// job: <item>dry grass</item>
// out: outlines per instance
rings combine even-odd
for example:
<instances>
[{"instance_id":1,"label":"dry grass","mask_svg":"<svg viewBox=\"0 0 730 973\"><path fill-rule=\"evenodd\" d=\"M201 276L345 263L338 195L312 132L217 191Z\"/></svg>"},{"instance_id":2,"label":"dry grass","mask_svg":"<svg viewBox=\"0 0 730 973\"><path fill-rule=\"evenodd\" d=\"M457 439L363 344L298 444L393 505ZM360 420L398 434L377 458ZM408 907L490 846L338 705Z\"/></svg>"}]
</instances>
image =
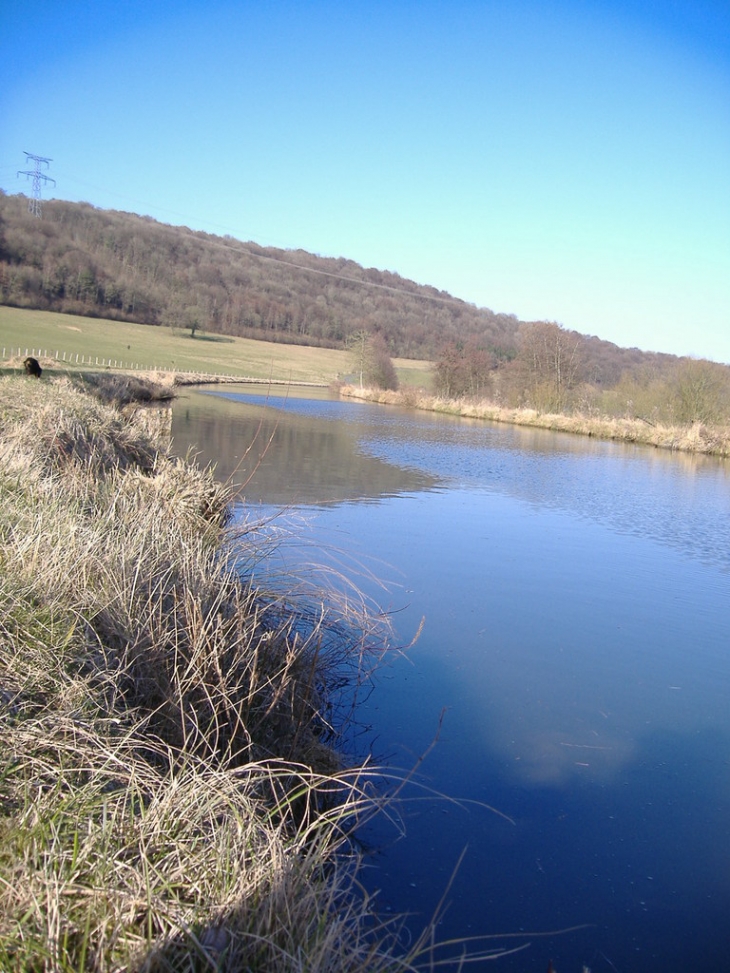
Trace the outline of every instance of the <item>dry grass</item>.
<instances>
[{"instance_id":1,"label":"dry grass","mask_svg":"<svg viewBox=\"0 0 730 973\"><path fill-rule=\"evenodd\" d=\"M7 378L0 383L0 969L22 973L100 971L407 971L431 962L430 932L409 949L399 948L397 925L381 925L357 881L356 858L347 840L355 823L378 804L368 767L345 769L333 748L332 687L372 663L384 645L384 631L350 595L341 602L310 589L298 600L257 586L246 568L266 560L266 548L256 525L226 528L228 494L208 473L171 458L141 423L75 389L70 382Z\"/></svg>"},{"instance_id":2,"label":"dry grass","mask_svg":"<svg viewBox=\"0 0 730 973\"><path fill-rule=\"evenodd\" d=\"M344 385L340 390L343 395L378 403L403 406L468 418L480 419L558 431L656 447L726 457L730 456L730 428L697 423L687 426L650 424L644 420L612 417L543 413L531 409L502 407L489 402L442 398L413 390L393 392Z\"/></svg>"}]
</instances>

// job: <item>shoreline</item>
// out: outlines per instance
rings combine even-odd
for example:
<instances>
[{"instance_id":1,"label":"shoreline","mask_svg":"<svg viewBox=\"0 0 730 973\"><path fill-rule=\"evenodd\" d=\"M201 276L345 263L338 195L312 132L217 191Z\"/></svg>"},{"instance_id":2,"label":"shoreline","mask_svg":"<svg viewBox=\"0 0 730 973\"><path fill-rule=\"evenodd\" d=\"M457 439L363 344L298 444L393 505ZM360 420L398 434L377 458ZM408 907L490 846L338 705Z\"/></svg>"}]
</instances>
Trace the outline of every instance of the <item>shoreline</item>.
<instances>
[{"instance_id":1,"label":"shoreline","mask_svg":"<svg viewBox=\"0 0 730 973\"><path fill-rule=\"evenodd\" d=\"M0 967L119 970L131 973L164 969L299 970L304 957L308 969L412 972L431 942L431 928L407 948L400 941L398 920L382 919L357 884L358 856L349 841L358 820L377 812L381 799L370 782L383 773L369 766L343 767L331 732L327 699L347 664L354 679L364 678L388 645L381 622L325 591L314 606L300 595L274 594L245 566L263 562L260 525L227 523L230 494L206 471L169 455L157 429L127 405L124 412L58 378L0 377L0 493L3 503L0 568L0 765L3 853L0 863Z\"/></svg>"},{"instance_id":2,"label":"shoreline","mask_svg":"<svg viewBox=\"0 0 730 973\"><path fill-rule=\"evenodd\" d=\"M687 426L673 426L653 425L642 419L636 419L542 413L531 409L507 408L485 401L471 401L443 398L410 389L398 392L344 385L339 390L341 395L379 404L392 405L471 419L476 419L562 432L618 442L724 458L730 457L730 427L714 427L700 422Z\"/></svg>"}]
</instances>

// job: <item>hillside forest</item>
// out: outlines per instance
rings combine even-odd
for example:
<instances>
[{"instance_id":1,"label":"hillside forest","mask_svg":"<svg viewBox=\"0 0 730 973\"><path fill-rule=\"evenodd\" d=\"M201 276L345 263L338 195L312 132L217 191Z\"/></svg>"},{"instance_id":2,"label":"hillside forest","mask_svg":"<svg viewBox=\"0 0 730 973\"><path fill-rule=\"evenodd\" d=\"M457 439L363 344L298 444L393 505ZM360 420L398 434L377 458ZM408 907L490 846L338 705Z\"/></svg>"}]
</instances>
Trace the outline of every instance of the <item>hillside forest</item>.
<instances>
[{"instance_id":1,"label":"hillside forest","mask_svg":"<svg viewBox=\"0 0 730 973\"><path fill-rule=\"evenodd\" d=\"M547 411L639 417L647 422L722 423L730 421L730 367L706 361L620 347L595 336L582 335L549 321L520 321L514 316L478 307L392 272L363 267L347 258L325 258L300 250L282 250L165 224L135 214L98 209L89 204L52 200L44 202L42 220L30 215L26 196L0 193L0 304L55 311L199 332L205 332L353 350L354 370L376 385L393 388L398 381L389 356L433 360L433 392L448 397L482 397L499 404Z\"/></svg>"}]
</instances>

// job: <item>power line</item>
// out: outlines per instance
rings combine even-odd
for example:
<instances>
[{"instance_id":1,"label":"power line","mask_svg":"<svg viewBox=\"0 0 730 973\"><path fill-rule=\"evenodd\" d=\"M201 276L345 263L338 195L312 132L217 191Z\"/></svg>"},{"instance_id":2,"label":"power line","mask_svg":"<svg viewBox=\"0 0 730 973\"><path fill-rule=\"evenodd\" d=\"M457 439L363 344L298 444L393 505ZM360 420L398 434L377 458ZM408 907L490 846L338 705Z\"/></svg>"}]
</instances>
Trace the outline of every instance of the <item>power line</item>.
<instances>
[{"instance_id":1,"label":"power line","mask_svg":"<svg viewBox=\"0 0 730 973\"><path fill-rule=\"evenodd\" d=\"M48 168L52 159L38 156L25 151L26 164L33 162L35 167L31 170L24 170L16 172L18 177L22 175L32 179L32 197L29 201L28 208L30 213L37 218L41 218L41 187L43 183L53 183L54 187L56 184L55 180L41 171L43 164Z\"/></svg>"},{"instance_id":2,"label":"power line","mask_svg":"<svg viewBox=\"0 0 730 973\"><path fill-rule=\"evenodd\" d=\"M416 299L448 305L461 304L481 310L487 310L448 293L439 291L432 285L424 285L401 277L405 285L413 284L417 290L413 290L409 287L386 284L308 266L270 254L263 254L250 250L244 242L233 237L230 228L191 217L191 215L132 198L124 194L112 191L78 179L65 173L66 182L70 181L87 188L93 189L143 207L149 207L159 212L167 213L195 223L203 222L225 232L224 237L206 230L196 230L189 227L181 227L193 233L202 233L213 238L212 245L246 255L256 260L267 261L291 267L302 272L326 277L396 294L400 296L408 295ZM289 247L281 246L267 248L286 251ZM427 289L435 291L435 293L422 293ZM226 242L229 236L235 243ZM261 249L268 249L261 244ZM137 216L141 214L131 213ZM378 271L384 273L389 271Z\"/></svg>"},{"instance_id":3,"label":"power line","mask_svg":"<svg viewBox=\"0 0 730 973\"><path fill-rule=\"evenodd\" d=\"M411 297L418 300L453 306L455 304L468 306L480 311L489 309L481 308L453 295L439 291L431 285L423 285L405 278L401 278L405 286L383 283L305 265L270 254L266 254L253 251L242 241L232 238L233 242L204 230L194 230L188 227L180 227L194 234L201 233L214 239L208 243L220 249L225 249L257 260L266 261L290 267L303 273L321 276L369 288ZM30 177L39 172L38 196L29 202L29 211L40 217L40 180L55 181L39 171L40 162L48 163L53 160L34 156L26 152L27 159L36 160L36 171L17 172ZM150 206L149 203L137 200L67 176L73 182L117 196L122 199L144 206ZM171 210L166 211L184 219L191 219L185 214ZM231 236L226 227L218 226L219 229L226 230L226 236ZM431 289L436 293L423 293ZM270 249L284 249L274 247Z\"/></svg>"},{"instance_id":4,"label":"power line","mask_svg":"<svg viewBox=\"0 0 730 973\"><path fill-rule=\"evenodd\" d=\"M395 285L387 284L312 267L269 254L258 253L250 250L244 242L236 240L232 243L208 233L185 228L193 234L203 233L214 238L210 245L245 255L258 260L267 261L293 268L302 272L327 277L365 287L394 293L400 296L409 296L415 299L450 305L458 304L467 306L478 311L490 309L476 307L453 295L438 293L423 293L424 290L433 289L431 285L423 285L402 277L405 286L400 287ZM377 271L381 273L390 273L387 271ZM416 290L412 289L408 285L412 285ZM362 268L366 274L366 269Z\"/></svg>"}]
</instances>

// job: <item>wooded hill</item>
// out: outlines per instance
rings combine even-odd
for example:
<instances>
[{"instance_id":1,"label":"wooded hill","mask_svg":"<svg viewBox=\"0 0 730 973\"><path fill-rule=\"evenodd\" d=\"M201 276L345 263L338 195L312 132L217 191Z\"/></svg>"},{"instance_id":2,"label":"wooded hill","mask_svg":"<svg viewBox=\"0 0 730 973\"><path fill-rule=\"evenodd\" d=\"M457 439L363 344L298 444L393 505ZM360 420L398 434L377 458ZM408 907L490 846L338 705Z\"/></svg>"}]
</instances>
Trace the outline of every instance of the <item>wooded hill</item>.
<instances>
[{"instance_id":1,"label":"wooded hill","mask_svg":"<svg viewBox=\"0 0 730 973\"><path fill-rule=\"evenodd\" d=\"M349 334L364 329L383 333L394 355L416 358L433 357L444 340L477 338L507 356L513 350L517 319L479 309L433 288L420 286L391 273L364 268L349 259L324 259L301 250L287 251L167 225L134 214L96 209L87 203L44 201L41 221L29 215L26 197L1 195L0 203L0 298L5 304L127 320L154 325L196 326L212 332L342 348Z\"/></svg>"},{"instance_id":2,"label":"wooded hill","mask_svg":"<svg viewBox=\"0 0 730 973\"><path fill-rule=\"evenodd\" d=\"M364 268L351 260L322 258L301 250L283 250L159 223L151 218L56 200L44 202L42 220L31 217L26 196L0 193L0 303L19 307L34 308L286 342L342 348L354 334L366 332L382 335L392 356L436 359L450 346L486 352L493 368L510 361L519 353L521 323L515 316L477 307L429 286L422 286L389 272ZM620 348L606 341L569 332L580 345L580 357L590 381L601 388L612 386L625 374L650 362L667 364L673 357Z\"/></svg>"}]
</instances>

